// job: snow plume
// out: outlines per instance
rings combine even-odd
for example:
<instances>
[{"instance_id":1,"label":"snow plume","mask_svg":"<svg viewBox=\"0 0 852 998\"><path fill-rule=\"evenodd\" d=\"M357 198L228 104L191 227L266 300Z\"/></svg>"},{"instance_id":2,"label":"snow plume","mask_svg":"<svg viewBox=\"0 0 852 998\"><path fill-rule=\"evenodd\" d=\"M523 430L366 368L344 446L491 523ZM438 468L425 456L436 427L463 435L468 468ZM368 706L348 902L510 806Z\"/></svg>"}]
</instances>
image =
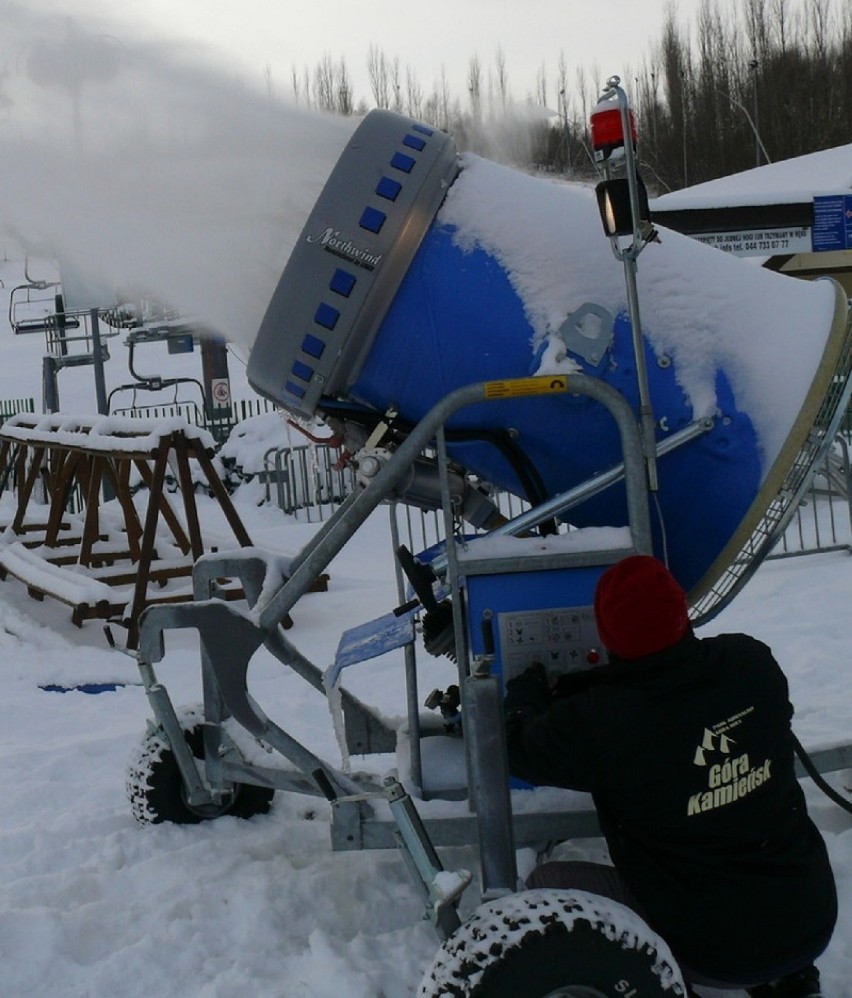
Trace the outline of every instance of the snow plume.
<instances>
[{"instance_id":1,"label":"snow plume","mask_svg":"<svg viewBox=\"0 0 852 998\"><path fill-rule=\"evenodd\" d=\"M60 260L74 307L111 305L117 292L151 295L210 325L242 347L249 348L278 277L307 216L356 123L296 109L250 89L196 51L142 39L120 26L56 12L48 14L0 0L0 14L4 27L0 47L0 152L3 163L0 229L33 252Z\"/></svg>"},{"instance_id":2,"label":"snow plume","mask_svg":"<svg viewBox=\"0 0 852 998\"><path fill-rule=\"evenodd\" d=\"M530 101L522 103L507 99L503 104L492 102L486 111L479 108L469 115L463 116L454 129L459 148L504 165L525 169L535 160L535 149L543 140L552 125L555 113Z\"/></svg>"}]
</instances>

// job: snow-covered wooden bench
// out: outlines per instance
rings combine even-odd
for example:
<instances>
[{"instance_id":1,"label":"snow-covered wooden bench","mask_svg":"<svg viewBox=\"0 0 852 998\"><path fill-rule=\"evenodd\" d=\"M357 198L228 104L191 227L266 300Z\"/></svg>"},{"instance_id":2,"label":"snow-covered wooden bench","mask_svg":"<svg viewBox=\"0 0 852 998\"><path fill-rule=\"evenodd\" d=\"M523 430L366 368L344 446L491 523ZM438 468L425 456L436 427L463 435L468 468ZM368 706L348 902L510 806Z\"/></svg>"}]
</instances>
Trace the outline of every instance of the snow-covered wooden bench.
<instances>
[{"instance_id":1,"label":"snow-covered wooden bench","mask_svg":"<svg viewBox=\"0 0 852 998\"><path fill-rule=\"evenodd\" d=\"M126 600L116 602L116 591L110 586L88 575L55 565L20 542L14 542L0 549L0 574L4 578L9 574L27 586L28 593L35 599L43 599L46 595L72 606L72 622L81 627L83 620L98 617L106 619L124 611Z\"/></svg>"}]
</instances>

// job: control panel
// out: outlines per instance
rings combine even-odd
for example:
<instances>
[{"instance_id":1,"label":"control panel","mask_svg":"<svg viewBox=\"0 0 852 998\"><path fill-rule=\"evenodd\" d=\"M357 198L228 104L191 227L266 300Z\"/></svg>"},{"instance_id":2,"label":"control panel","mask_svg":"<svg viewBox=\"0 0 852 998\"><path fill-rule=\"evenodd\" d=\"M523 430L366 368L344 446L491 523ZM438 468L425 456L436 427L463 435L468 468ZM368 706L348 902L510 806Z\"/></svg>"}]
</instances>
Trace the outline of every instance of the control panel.
<instances>
[{"instance_id":1,"label":"control panel","mask_svg":"<svg viewBox=\"0 0 852 998\"><path fill-rule=\"evenodd\" d=\"M592 667L606 662L606 653L599 640L592 606L499 612L496 616L497 649L505 682L512 678L535 662L543 664L550 680L563 673Z\"/></svg>"}]
</instances>

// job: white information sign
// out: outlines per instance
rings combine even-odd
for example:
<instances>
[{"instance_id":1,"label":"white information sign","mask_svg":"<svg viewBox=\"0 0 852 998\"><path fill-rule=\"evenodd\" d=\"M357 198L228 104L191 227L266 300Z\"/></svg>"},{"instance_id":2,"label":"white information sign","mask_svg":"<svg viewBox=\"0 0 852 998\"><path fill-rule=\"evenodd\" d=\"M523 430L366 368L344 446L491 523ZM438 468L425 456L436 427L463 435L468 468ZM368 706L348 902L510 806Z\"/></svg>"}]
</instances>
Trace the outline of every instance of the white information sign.
<instances>
[{"instance_id":1,"label":"white information sign","mask_svg":"<svg viewBox=\"0 0 852 998\"><path fill-rule=\"evenodd\" d=\"M693 238L706 244L738 256L772 256L812 251L810 226L778 229L761 229L746 231L694 234Z\"/></svg>"}]
</instances>

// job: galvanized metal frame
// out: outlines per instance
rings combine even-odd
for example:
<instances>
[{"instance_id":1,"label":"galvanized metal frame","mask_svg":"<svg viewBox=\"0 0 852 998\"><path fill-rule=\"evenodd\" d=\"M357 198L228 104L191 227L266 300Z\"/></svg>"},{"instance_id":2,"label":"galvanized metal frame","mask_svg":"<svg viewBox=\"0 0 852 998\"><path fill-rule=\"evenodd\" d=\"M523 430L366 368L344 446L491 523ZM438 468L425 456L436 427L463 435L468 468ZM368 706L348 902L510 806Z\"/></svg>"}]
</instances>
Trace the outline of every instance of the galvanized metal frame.
<instances>
[{"instance_id":1,"label":"galvanized metal frame","mask_svg":"<svg viewBox=\"0 0 852 998\"><path fill-rule=\"evenodd\" d=\"M422 450L438 440L439 459L446 471L442 426L459 408L491 400L487 382L461 388L441 400L414 429L366 490L351 495L294 560L286 564L255 549L200 558L194 574L195 603L151 607L140 620L139 668L157 722L171 744L191 802L197 806L219 803L237 781L334 798L332 845L335 849L386 848L401 844L413 869L423 868L411 857L441 846L479 843L483 894L491 896L516 889L515 845L598 833L594 812L555 810L512 816L502 718L502 690L484 662L459 661L466 730L469 806L457 816L423 820L421 827L401 827L399 813L377 814L375 799L401 800L399 786L384 789L362 779L354 780L319 758L266 715L248 691L246 675L251 656L262 646L316 688L321 688L320 672L286 637L282 625L293 606L379 504L389 496ZM555 385L554 379L520 379L536 395L545 381L549 390L588 396L606 407L615 420L622 441L623 467L634 552L651 552L651 534L640 431L628 403L617 391L594 379L577 374ZM153 667L165 656L164 633L190 627L200 634L207 759L202 777L180 732L176 712ZM259 767L245 761L229 731L233 723L289 761L292 768ZM349 715L383 746L388 733L377 716L350 697ZM239 578L247 595L248 610L215 599L216 579ZM495 571L518 570L524 559L501 559ZM443 498L452 538L452 511L448 491ZM457 564L451 571L451 585L459 585ZM559 565L569 567L576 556L566 554ZM437 927L446 922L445 906L432 907L443 912ZM425 883L426 895L432 897L433 884ZM549 508L541 519L554 515Z\"/></svg>"}]
</instances>

